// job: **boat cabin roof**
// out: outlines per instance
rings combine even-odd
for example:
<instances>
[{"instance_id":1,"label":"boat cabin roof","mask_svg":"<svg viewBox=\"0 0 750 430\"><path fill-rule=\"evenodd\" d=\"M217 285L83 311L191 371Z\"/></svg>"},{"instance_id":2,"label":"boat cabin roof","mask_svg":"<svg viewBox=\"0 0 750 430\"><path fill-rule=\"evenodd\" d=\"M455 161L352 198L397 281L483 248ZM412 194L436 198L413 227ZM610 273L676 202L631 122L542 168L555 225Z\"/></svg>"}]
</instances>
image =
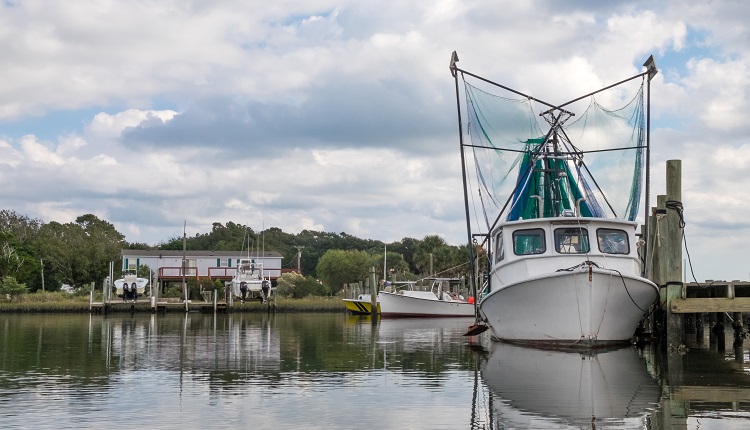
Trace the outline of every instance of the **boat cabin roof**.
<instances>
[{"instance_id":1,"label":"boat cabin roof","mask_svg":"<svg viewBox=\"0 0 750 430\"><path fill-rule=\"evenodd\" d=\"M556 217L552 218L542 218L524 219L506 222L501 224L493 231L493 236L500 230L512 230L524 228L529 228L547 226L570 226L574 227L579 226L583 227L592 226L598 227L607 226L618 226L612 228L631 229L634 231L638 224L637 222L618 219L597 218L587 217Z\"/></svg>"},{"instance_id":2,"label":"boat cabin roof","mask_svg":"<svg viewBox=\"0 0 750 430\"><path fill-rule=\"evenodd\" d=\"M512 221L504 223L493 231L492 242L495 263L506 262L529 257L563 255L573 256L584 254L589 255L634 256L637 251L635 236L636 222L632 221L596 218L564 217Z\"/></svg>"}]
</instances>

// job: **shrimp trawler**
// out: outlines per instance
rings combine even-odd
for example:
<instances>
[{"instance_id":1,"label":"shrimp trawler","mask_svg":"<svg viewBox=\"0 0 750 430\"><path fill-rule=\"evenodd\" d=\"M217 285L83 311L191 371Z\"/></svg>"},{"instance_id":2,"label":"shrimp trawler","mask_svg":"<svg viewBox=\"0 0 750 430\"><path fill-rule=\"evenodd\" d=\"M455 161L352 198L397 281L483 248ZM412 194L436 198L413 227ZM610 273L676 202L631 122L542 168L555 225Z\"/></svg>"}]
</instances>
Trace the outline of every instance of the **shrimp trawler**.
<instances>
[{"instance_id":1,"label":"shrimp trawler","mask_svg":"<svg viewBox=\"0 0 750 430\"><path fill-rule=\"evenodd\" d=\"M653 57L644 64L645 72L559 105L548 103L459 68L455 51L449 67L455 79L468 242L472 260L479 258L483 275L474 274L473 282L481 285L477 292L476 323L466 335L477 334L488 329L495 340L534 345L594 348L630 341L638 324L659 295L657 286L643 276L636 220L644 181L648 200L648 125L646 119L650 95L650 81L657 72ZM477 196L469 196L469 190L478 190Z\"/></svg>"}]
</instances>

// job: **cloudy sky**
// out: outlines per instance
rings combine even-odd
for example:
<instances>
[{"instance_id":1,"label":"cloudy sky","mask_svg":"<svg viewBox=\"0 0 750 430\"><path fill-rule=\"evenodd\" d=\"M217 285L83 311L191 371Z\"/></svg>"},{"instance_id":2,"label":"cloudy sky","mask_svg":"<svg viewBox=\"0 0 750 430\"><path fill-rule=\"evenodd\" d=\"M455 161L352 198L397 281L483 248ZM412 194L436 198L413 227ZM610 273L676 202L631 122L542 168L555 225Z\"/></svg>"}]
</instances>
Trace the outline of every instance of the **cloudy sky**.
<instances>
[{"instance_id":1,"label":"cloudy sky","mask_svg":"<svg viewBox=\"0 0 750 430\"><path fill-rule=\"evenodd\" d=\"M181 235L186 222L188 235L209 232L213 222L246 224L257 230L274 226L290 233L311 229L387 241L438 234L454 245L465 243L465 227L454 86L448 67L451 52L457 50L462 68L546 100L563 102L642 71L641 65L653 53L660 71L652 82L652 199L665 192L665 160L682 159L687 244L697 279L750 279L750 232L749 141L750 35L746 21L750 13L750 1L557 1L439 0L418 2L361 0L197 1L182 0L84 1L4 0L0 5L0 206L46 221L70 222L87 212L113 223L129 242L156 244Z\"/></svg>"}]
</instances>

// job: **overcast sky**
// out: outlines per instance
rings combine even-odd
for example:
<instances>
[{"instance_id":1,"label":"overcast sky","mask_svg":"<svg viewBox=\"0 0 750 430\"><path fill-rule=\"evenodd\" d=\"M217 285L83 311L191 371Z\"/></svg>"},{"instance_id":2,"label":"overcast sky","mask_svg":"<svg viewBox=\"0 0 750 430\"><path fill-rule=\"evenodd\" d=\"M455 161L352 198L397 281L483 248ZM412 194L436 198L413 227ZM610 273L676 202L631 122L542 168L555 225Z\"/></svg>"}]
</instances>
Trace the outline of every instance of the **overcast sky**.
<instances>
[{"instance_id":1,"label":"overcast sky","mask_svg":"<svg viewBox=\"0 0 750 430\"><path fill-rule=\"evenodd\" d=\"M640 72L644 61L653 54L660 72L652 82L652 205L665 190L665 160L682 159L687 244L697 279L750 279L750 145L748 113L750 80L750 2L736 1L443 1L340 0L82 1L3 0L0 7L0 206L45 221L69 222L88 212L112 223L129 241L157 244L182 235L184 222L189 236L210 231L212 223L233 221L257 229L275 227L294 234L306 228L386 241L437 234L454 246L466 239L454 83L448 68L451 52L457 50L462 68L545 100L563 102Z\"/></svg>"}]
</instances>

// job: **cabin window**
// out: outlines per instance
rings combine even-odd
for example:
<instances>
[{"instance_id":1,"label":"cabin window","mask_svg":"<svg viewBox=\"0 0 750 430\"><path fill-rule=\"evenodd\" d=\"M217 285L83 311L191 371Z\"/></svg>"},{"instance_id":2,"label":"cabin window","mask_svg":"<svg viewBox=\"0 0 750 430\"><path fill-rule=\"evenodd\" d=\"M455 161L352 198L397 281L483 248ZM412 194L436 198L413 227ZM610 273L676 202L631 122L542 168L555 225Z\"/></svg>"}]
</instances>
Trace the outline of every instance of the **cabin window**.
<instances>
[{"instance_id":1,"label":"cabin window","mask_svg":"<svg viewBox=\"0 0 750 430\"><path fill-rule=\"evenodd\" d=\"M513 233L513 237L514 251L516 255L520 255L543 254L546 250L545 234L543 229L529 229L527 230L518 230Z\"/></svg>"},{"instance_id":2,"label":"cabin window","mask_svg":"<svg viewBox=\"0 0 750 430\"><path fill-rule=\"evenodd\" d=\"M590 251L590 247L588 233L585 228L577 227L572 227L570 228L561 228L555 229L554 235L555 237L555 248L558 253L565 254L576 254L587 253Z\"/></svg>"},{"instance_id":3,"label":"cabin window","mask_svg":"<svg viewBox=\"0 0 750 430\"><path fill-rule=\"evenodd\" d=\"M504 253L503 242L502 231L500 231L495 237L495 261L496 263L502 261L504 258Z\"/></svg>"},{"instance_id":4,"label":"cabin window","mask_svg":"<svg viewBox=\"0 0 750 430\"><path fill-rule=\"evenodd\" d=\"M628 235L626 231L614 229L601 228L597 230L597 236L599 249L602 253L611 254L624 254L626 255L630 253Z\"/></svg>"}]
</instances>

